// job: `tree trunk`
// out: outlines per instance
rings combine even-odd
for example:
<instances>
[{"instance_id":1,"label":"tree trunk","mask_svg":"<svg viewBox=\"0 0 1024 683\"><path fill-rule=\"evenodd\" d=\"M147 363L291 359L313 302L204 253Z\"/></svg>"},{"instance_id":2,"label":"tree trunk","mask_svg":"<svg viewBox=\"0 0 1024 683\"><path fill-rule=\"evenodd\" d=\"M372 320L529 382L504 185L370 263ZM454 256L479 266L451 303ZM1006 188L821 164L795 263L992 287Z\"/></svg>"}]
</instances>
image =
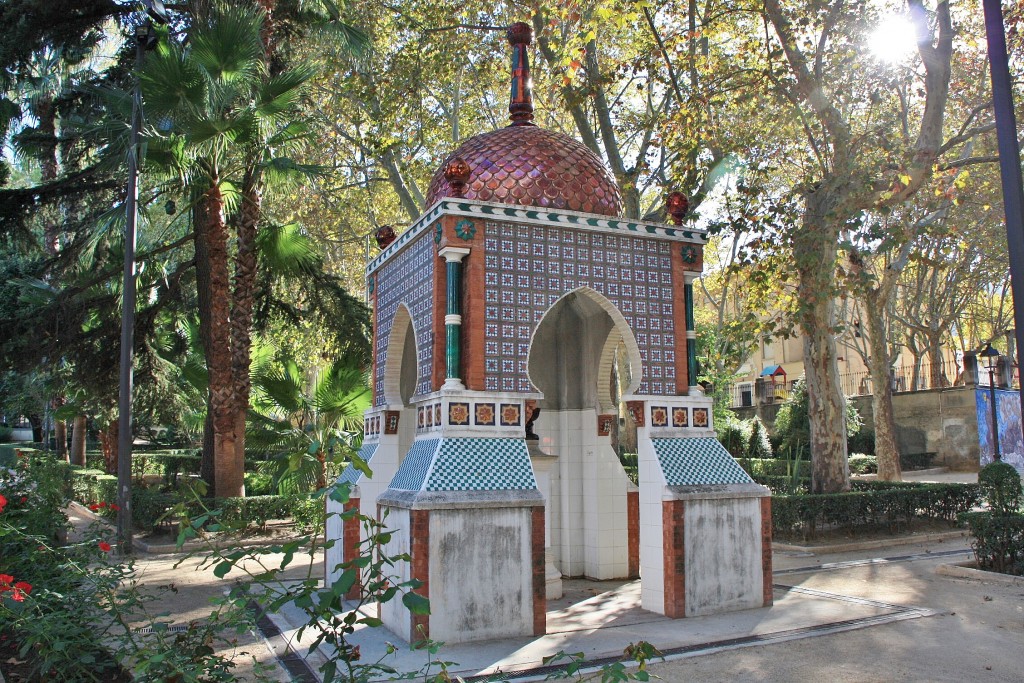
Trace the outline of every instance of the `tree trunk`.
<instances>
[{"instance_id":1,"label":"tree trunk","mask_svg":"<svg viewBox=\"0 0 1024 683\"><path fill-rule=\"evenodd\" d=\"M212 414L213 432L214 475L216 495L222 497L244 496L243 461L237 457L235 446L234 384L232 377L230 316L230 283L228 263L228 236L224 216L223 197L219 188L219 179L213 175L210 189L204 193L200 201L196 230L198 239L201 234L209 261L210 316L209 325L210 348L206 359L209 379L210 410Z\"/></svg>"},{"instance_id":2,"label":"tree trunk","mask_svg":"<svg viewBox=\"0 0 1024 683\"><path fill-rule=\"evenodd\" d=\"M878 463L878 478L887 481L898 481L902 480L898 449L895 436L896 432L892 400L892 380L885 331L885 324L881 314L885 307L875 297L869 296L865 307L868 325L868 340L870 351L869 369L873 379L872 390L873 425L875 433L875 453Z\"/></svg>"},{"instance_id":3,"label":"tree trunk","mask_svg":"<svg viewBox=\"0 0 1024 683\"><path fill-rule=\"evenodd\" d=\"M99 435L101 449L104 459L104 466L107 474L117 474L119 426L119 419L115 419L108 423L105 429L100 430Z\"/></svg>"},{"instance_id":4,"label":"tree trunk","mask_svg":"<svg viewBox=\"0 0 1024 683\"><path fill-rule=\"evenodd\" d=\"M32 428L32 438L34 443L42 443L44 439L43 426L43 420L41 416L35 413L27 414L26 416Z\"/></svg>"},{"instance_id":5,"label":"tree trunk","mask_svg":"<svg viewBox=\"0 0 1024 683\"><path fill-rule=\"evenodd\" d=\"M927 347L930 361L930 388L935 389L948 386L949 382L945 374L941 345L944 334L942 332L926 334Z\"/></svg>"},{"instance_id":6,"label":"tree trunk","mask_svg":"<svg viewBox=\"0 0 1024 683\"><path fill-rule=\"evenodd\" d=\"M210 330L212 315L211 308L210 261L207 245L206 229L201 220L202 213L199 209L199 198L193 195L193 216L195 255L196 268L197 310L199 321L200 338L205 359L209 359L212 353L212 345L210 337ZM213 437L212 408L207 394L207 411L204 427L200 468L200 475L207 485L207 492L211 497L216 495L215 467Z\"/></svg>"},{"instance_id":7,"label":"tree trunk","mask_svg":"<svg viewBox=\"0 0 1024 683\"><path fill-rule=\"evenodd\" d=\"M70 464L86 467L87 418L83 415L79 415L74 418L73 424L71 449L69 455Z\"/></svg>"},{"instance_id":8,"label":"tree trunk","mask_svg":"<svg viewBox=\"0 0 1024 683\"><path fill-rule=\"evenodd\" d=\"M254 294L258 266L256 240L262 207L262 195L260 187L260 174L254 163L248 168L243 180L241 213L237 228L237 250L235 260L234 288L232 295L231 326L232 377L234 385L233 406L236 457L244 463L245 453L245 428L251 390L250 370L251 362L251 331Z\"/></svg>"},{"instance_id":9,"label":"tree trunk","mask_svg":"<svg viewBox=\"0 0 1024 683\"><path fill-rule=\"evenodd\" d=\"M67 423L63 420L55 420L54 424L55 446L55 453L57 458L70 463L67 438Z\"/></svg>"},{"instance_id":10,"label":"tree trunk","mask_svg":"<svg viewBox=\"0 0 1024 683\"><path fill-rule=\"evenodd\" d=\"M793 240L793 255L799 278L797 292L800 303L799 320L804 336L804 366L809 397L810 451L812 466L812 491L816 493L842 492L849 489L845 417L845 398L841 391L838 373L837 354L833 333L834 321L834 294L833 277L837 254L838 232L831 217L843 195L843 189L834 186L826 186L825 182L804 197L806 207L802 230L795 232Z\"/></svg>"},{"instance_id":11,"label":"tree trunk","mask_svg":"<svg viewBox=\"0 0 1024 683\"><path fill-rule=\"evenodd\" d=\"M200 476L207 485L207 495L213 497L217 495L216 488L216 483L214 453L214 433L212 417L212 411L210 407L209 397L207 397L207 411L204 423L202 445L202 455L200 465Z\"/></svg>"}]
</instances>

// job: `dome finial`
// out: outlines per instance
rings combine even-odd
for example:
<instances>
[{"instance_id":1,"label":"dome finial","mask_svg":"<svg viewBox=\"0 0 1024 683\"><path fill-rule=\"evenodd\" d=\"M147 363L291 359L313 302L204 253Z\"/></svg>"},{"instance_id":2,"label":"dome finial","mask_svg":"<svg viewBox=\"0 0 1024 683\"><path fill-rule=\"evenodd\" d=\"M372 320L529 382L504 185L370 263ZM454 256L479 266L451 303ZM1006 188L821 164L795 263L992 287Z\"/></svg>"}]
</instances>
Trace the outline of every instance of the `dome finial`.
<instances>
[{"instance_id":1,"label":"dome finial","mask_svg":"<svg viewBox=\"0 0 1024 683\"><path fill-rule=\"evenodd\" d=\"M532 27L524 22L516 22L510 26L507 32L507 38L512 47L512 70L511 95L509 109L512 126L533 125L532 80L530 73L529 60L527 48L532 42L533 32Z\"/></svg>"},{"instance_id":2,"label":"dome finial","mask_svg":"<svg viewBox=\"0 0 1024 683\"><path fill-rule=\"evenodd\" d=\"M670 192L666 197L666 213L672 218L672 222L676 225L681 225L684 217L686 216L689 206L689 201L685 194L678 191Z\"/></svg>"},{"instance_id":3,"label":"dome finial","mask_svg":"<svg viewBox=\"0 0 1024 683\"><path fill-rule=\"evenodd\" d=\"M443 170L443 176L448 183L454 197L459 198L465 197L466 186L471 174L471 169L468 163L463 159L459 157L453 157L445 166Z\"/></svg>"}]
</instances>

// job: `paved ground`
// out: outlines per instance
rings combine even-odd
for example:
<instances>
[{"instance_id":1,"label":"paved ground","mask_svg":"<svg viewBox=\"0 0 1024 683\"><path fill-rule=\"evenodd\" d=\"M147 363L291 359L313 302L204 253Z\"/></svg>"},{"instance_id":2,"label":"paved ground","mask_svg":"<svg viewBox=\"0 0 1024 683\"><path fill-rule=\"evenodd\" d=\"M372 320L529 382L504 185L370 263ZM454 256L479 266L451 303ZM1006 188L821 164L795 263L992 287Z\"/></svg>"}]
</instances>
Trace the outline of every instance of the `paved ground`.
<instances>
[{"instance_id":1,"label":"paved ground","mask_svg":"<svg viewBox=\"0 0 1024 683\"><path fill-rule=\"evenodd\" d=\"M777 596L816 596L816 591L845 597L827 609L851 619L861 618L856 629L771 642L765 645L745 645L698 656L678 653L652 665L651 671L666 681L964 681L1024 681L1024 581L1012 584L951 577L936 573L938 566L967 558L967 540L957 539L919 544L817 555L808 551L777 551L775 557ZM199 559L141 553L136 561L143 579L150 587L174 582L177 593L163 593L154 611L169 611L176 625L203 618L209 611L209 599L221 595L231 584L232 575L218 580L210 569L199 571ZM277 657L264 637L252 635L240 640L235 650L249 653L239 659L238 673L243 681L251 677L253 660L277 666ZM666 623L642 636L657 646L671 645L681 629L715 630L694 620ZM591 642L608 642L609 652L619 651L638 636L632 625L616 634L613 630L577 634ZM779 600L775 613L795 619L801 609L816 609L814 601ZM595 584L575 587L590 596L610 591L621 600L629 590L620 584ZM720 628L741 629L758 614L758 610L719 620ZM875 626L864 615L874 613L884 615L902 614L904 618L883 620ZM278 666L274 678L279 681L300 680ZM479 646L476 654L482 656L498 642ZM323 567L319 557L314 559L314 572ZM86 516L75 513L78 523L85 523ZM301 578L299 569L290 578Z\"/></svg>"}]
</instances>

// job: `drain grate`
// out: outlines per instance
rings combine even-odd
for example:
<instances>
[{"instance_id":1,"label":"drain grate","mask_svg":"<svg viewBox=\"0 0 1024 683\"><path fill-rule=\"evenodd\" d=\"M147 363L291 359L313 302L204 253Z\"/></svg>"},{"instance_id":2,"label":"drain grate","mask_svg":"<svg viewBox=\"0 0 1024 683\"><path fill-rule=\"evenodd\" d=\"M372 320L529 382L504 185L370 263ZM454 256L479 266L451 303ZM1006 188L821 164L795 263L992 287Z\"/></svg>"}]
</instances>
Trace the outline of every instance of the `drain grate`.
<instances>
[{"instance_id":1,"label":"drain grate","mask_svg":"<svg viewBox=\"0 0 1024 683\"><path fill-rule=\"evenodd\" d=\"M190 625L170 625L165 629L161 629L165 632L172 633L177 633L186 632L190 629ZM157 632L157 629L148 626L136 629L135 632L143 635Z\"/></svg>"}]
</instances>

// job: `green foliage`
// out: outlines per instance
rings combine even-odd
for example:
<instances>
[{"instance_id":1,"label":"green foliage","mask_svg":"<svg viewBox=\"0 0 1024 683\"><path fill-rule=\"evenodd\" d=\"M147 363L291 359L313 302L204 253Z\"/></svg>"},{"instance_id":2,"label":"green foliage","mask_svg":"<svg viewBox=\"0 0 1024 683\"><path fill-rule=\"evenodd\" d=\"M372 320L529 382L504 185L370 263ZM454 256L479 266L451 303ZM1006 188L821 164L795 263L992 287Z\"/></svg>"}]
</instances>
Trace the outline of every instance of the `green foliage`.
<instances>
[{"instance_id":1,"label":"green foliage","mask_svg":"<svg viewBox=\"0 0 1024 683\"><path fill-rule=\"evenodd\" d=\"M1020 475L1014 467L1004 462L997 461L988 464L979 471L978 480L984 497L992 513L997 514L1012 514L1020 511L1024 495Z\"/></svg>"},{"instance_id":2,"label":"green foliage","mask_svg":"<svg viewBox=\"0 0 1024 683\"><path fill-rule=\"evenodd\" d=\"M107 528L96 525L86 530L83 541L62 545L54 542L55 531L66 529L67 521L63 511L70 490L67 465L38 452L18 459L14 473L0 475L0 492L8 502L0 504L0 567L15 590L0 590L0 634L18 644L20 657L33 667L31 680L77 683L110 681L117 678L121 662L133 662L134 680L155 683L168 680L196 683L230 680L231 661L214 654L214 646L222 645L241 628L249 628L249 615L241 610L219 612L191 626L188 633L168 633L168 620L150 616L145 607L154 597L152 591L141 591L133 565L112 560ZM152 636L142 636L137 629L141 625L151 625Z\"/></svg>"},{"instance_id":3,"label":"green foliage","mask_svg":"<svg viewBox=\"0 0 1024 683\"><path fill-rule=\"evenodd\" d=\"M905 484L881 485L857 486L860 490L836 494L811 494L772 496L773 532L781 536L798 536L806 540L814 537L819 529L838 528L851 532L863 527L876 528L881 527L893 531L919 517L944 520L952 522L978 504L981 496L979 486L967 484Z\"/></svg>"},{"instance_id":4,"label":"green foliage","mask_svg":"<svg viewBox=\"0 0 1024 683\"><path fill-rule=\"evenodd\" d=\"M746 452L746 457L760 459L771 458L773 453L767 430L761 420L755 416L751 421L751 427Z\"/></svg>"},{"instance_id":5,"label":"green foliage","mask_svg":"<svg viewBox=\"0 0 1024 683\"><path fill-rule=\"evenodd\" d=\"M857 453L871 455L875 455L875 433L872 428L865 426L853 434L848 434L848 453Z\"/></svg>"},{"instance_id":6,"label":"green foliage","mask_svg":"<svg viewBox=\"0 0 1024 683\"><path fill-rule=\"evenodd\" d=\"M1002 573L1024 576L1024 514L1014 513L971 512L961 515L960 519L968 528L972 537L972 545L979 568Z\"/></svg>"},{"instance_id":7,"label":"green foliage","mask_svg":"<svg viewBox=\"0 0 1024 683\"><path fill-rule=\"evenodd\" d=\"M279 491L291 493L306 492L326 485L329 462L336 465L347 461L358 467L367 468L356 456L355 448L361 437L363 411L369 406L370 394L364 372L348 358L339 359L324 371L317 373L311 387L306 374L294 360L286 358L278 362L270 362L258 368L253 377L253 408L250 412L247 431L247 447L256 454L268 458L263 471L273 475Z\"/></svg>"},{"instance_id":8,"label":"green foliage","mask_svg":"<svg viewBox=\"0 0 1024 683\"><path fill-rule=\"evenodd\" d=\"M872 474L877 473L878 467L877 458L873 455L868 455L860 453L854 453L849 456L848 462L851 474Z\"/></svg>"},{"instance_id":9,"label":"green foliage","mask_svg":"<svg viewBox=\"0 0 1024 683\"><path fill-rule=\"evenodd\" d=\"M716 425L716 434L719 441L734 458L741 458L746 456L750 437L750 424L732 417Z\"/></svg>"},{"instance_id":10,"label":"green foliage","mask_svg":"<svg viewBox=\"0 0 1024 683\"><path fill-rule=\"evenodd\" d=\"M640 641L630 644L624 649L622 660L603 665L600 671L600 683L618 683L631 680L648 681L658 676L653 676L647 669L648 662L655 658L664 659L663 653L647 641ZM559 680L572 679L578 681L591 680L590 676L584 677L584 669L587 665L584 652L570 653L561 650L553 655L545 656L542 660L543 665L554 665L566 660L569 662L560 669L546 676L544 680ZM626 667L625 662L633 661L637 664L636 671Z\"/></svg>"},{"instance_id":11,"label":"green foliage","mask_svg":"<svg viewBox=\"0 0 1024 683\"><path fill-rule=\"evenodd\" d=\"M0 443L7 443L11 442L13 433L13 428L5 426L0 426Z\"/></svg>"},{"instance_id":12,"label":"green foliage","mask_svg":"<svg viewBox=\"0 0 1024 683\"><path fill-rule=\"evenodd\" d=\"M273 494L275 490L273 479L271 475L258 472L246 472L244 476L246 494L249 496L260 496Z\"/></svg>"},{"instance_id":13,"label":"green foliage","mask_svg":"<svg viewBox=\"0 0 1024 683\"><path fill-rule=\"evenodd\" d=\"M805 381L796 381L789 397L783 404L776 417L775 426L775 433L780 443L780 448L796 448L810 443L809 395ZM859 432L861 426L861 418L853 402L846 401L846 435L848 439Z\"/></svg>"},{"instance_id":14,"label":"green foliage","mask_svg":"<svg viewBox=\"0 0 1024 683\"><path fill-rule=\"evenodd\" d=\"M794 466L797 470L797 475L802 478L810 478L811 470L811 463L805 459L795 462L783 459L769 458L741 458L736 460L751 477L792 477Z\"/></svg>"}]
</instances>

